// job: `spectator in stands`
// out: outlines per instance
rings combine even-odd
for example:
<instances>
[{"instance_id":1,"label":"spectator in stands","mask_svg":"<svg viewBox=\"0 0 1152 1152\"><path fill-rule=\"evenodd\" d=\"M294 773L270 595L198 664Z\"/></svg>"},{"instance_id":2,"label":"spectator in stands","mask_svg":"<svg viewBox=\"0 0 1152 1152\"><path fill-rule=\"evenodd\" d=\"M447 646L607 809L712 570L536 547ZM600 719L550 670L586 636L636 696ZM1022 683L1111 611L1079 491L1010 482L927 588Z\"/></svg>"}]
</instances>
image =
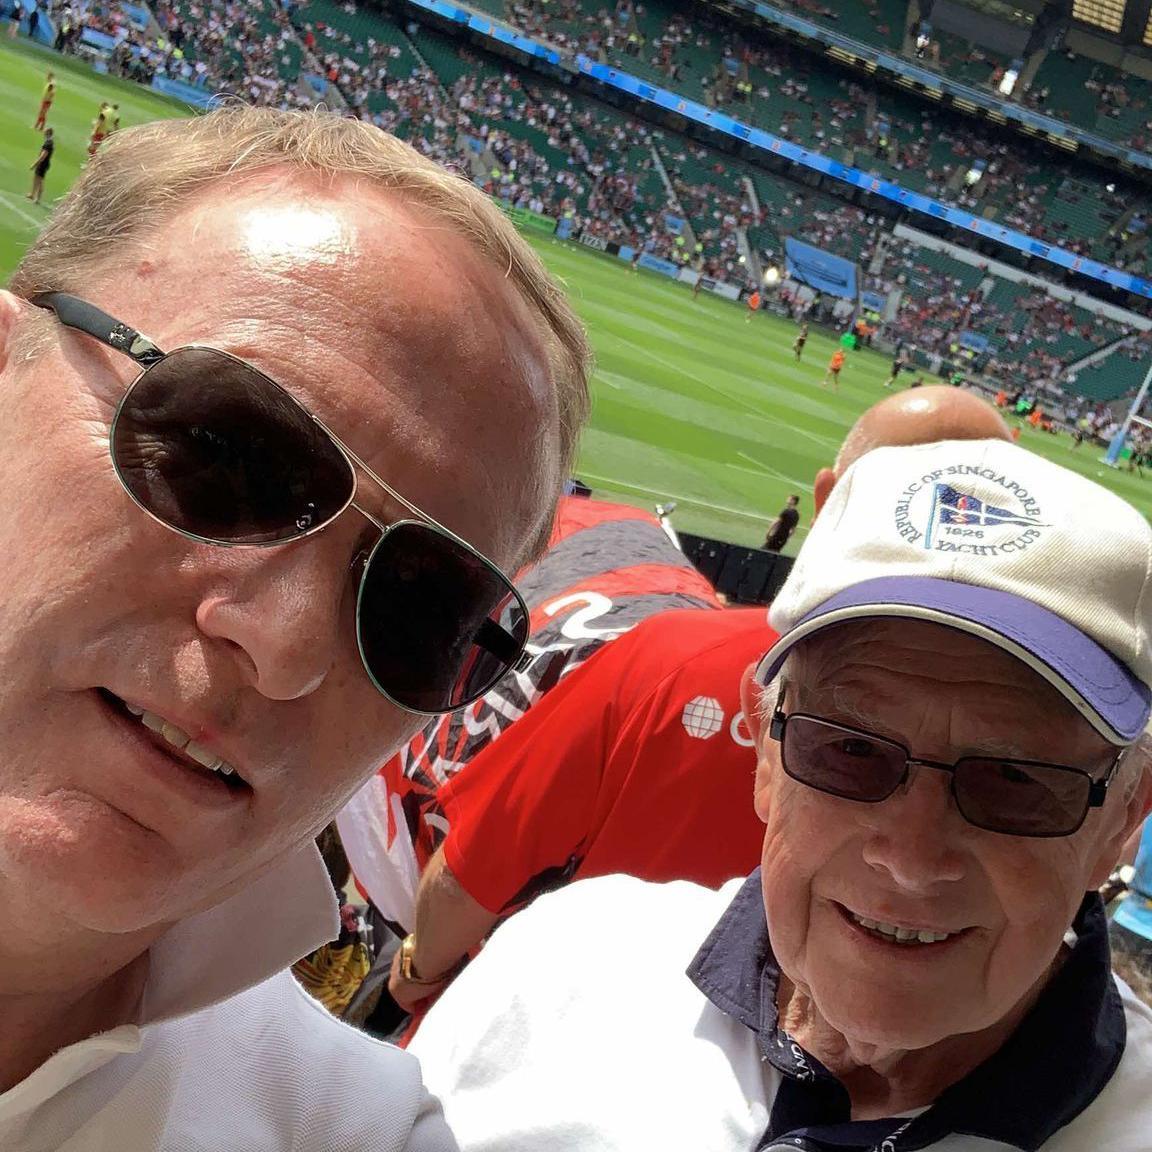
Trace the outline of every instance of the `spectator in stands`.
<instances>
[{"instance_id":1,"label":"spectator in stands","mask_svg":"<svg viewBox=\"0 0 1152 1152\"><path fill-rule=\"evenodd\" d=\"M162 120L115 134L29 249L0 300L0 385L11 404L0 441L0 473L14 478L4 522L3 757L0 761L0 992L0 1145L8 1152L47 1148L300 1148L395 1149L455 1148L412 1060L341 1026L302 993L285 966L337 933L334 892L311 839L370 772L416 730L423 714L484 686L461 680L463 660L491 679L517 659L516 604L500 571L418 509L426 507L502 564L517 567L542 547L587 401L588 347L572 311L529 247L488 199L397 141L351 119L233 107L188 120Z\"/></svg>"},{"instance_id":2,"label":"spectator in stands","mask_svg":"<svg viewBox=\"0 0 1152 1152\"><path fill-rule=\"evenodd\" d=\"M772 552L780 552L789 541L799 522L799 514L798 510L799 496L794 493L787 498L786 504L769 528L762 546L766 550Z\"/></svg>"},{"instance_id":3,"label":"spectator in stands","mask_svg":"<svg viewBox=\"0 0 1152 1152\"><path fill-rule=\"evenodd\" d=\"M429 861L421 880L412 932L394 961L389 989L405 1010L436 994L500 919L546 889L571 880L621 871L652 880L690 879L713 887L754 867L762 832L747 798L751 759L746 726L735 693L750 652L773 641L760 610L660 612L618 639L533 705L497 742L456 758L451 778L436 794L434 825L451 829ZM821 469L813 483L817 515L834 488L837 475L873 448L954 439L1008 438L1008 428L993 408L973 395L935 386L915 397L891 396L865 412L848 433L834 467ZM360 806L340 815L347 844L361 844L376 820ZM559 548L537 566L546 570Z\"/></svg>"},{"instance_id":4,"label":"spectator in stands","mask_svg":"<svg viewBox=\"0 0 1152 1152\"><path fill-rule=\"evenodd\" d=\"M429 1014L412 1044L465 1150L501 1146L694 1147L741 1152L753 1147L952 1148L1143 1149L1152 1117L1152 1014L1112 980L1099 886L1152 804L1152 771L1134 746L1148 721L1152 694L1151 527L1118 496L1027 451L997 440L876 450L859 460L834 489L770 615L782 638L745 680L744 711L759 752L754 807L766 826L760 869L715 893L690 884L646 885L629 877L603 877L547 896L508 923ZM955 507L1011 509L1011 517L968 542L944 513Z\"/></svg>"}]
</instances>

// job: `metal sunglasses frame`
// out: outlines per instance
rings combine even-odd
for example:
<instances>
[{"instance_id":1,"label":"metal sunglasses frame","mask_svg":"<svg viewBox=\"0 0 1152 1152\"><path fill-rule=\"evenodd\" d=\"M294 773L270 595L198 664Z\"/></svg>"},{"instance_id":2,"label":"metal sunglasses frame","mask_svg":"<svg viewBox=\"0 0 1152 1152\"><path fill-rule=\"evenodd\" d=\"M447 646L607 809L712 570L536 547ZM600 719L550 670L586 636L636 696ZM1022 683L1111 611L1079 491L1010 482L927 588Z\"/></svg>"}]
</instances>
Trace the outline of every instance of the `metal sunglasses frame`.
<instances>
[{"instance_id":1,"label":"metal sunglasses frame","mask_svg":"<svg viewBox=\"0 0 1152 1152\"><path fill-rule=\"evenodd\" d=\"M769 737L781 744L781 762L787 775L798 782L817 791L859 803L872 804L881 803L890 798L908 779L912 767L925 767L950 773L950 793L963 820L985 831L1033 839L1053 839L1072 835L1081 828L1090 809L1103 806L1110 785L1127 750L1121 749L1111 763L1105 775L1098 779L1085 769L1039 761L1008 758L967 756L948 763L913 757L907 748L895 740L820 717L801 712L783 713L781 696L770 722ZM1069 773L1088 779L1090 785L1084 807L1074 827L1060 832L1020 833L990 827L970 819L965 813L956 794L956 769L967 760L990 760L1023 768L1040 767ZM873 799L847 796L824 789L797 775L789 769L784 751L784 739L789 721L796 718L814 722L848 734L897 749L904 754L904 771L886 796Z\"/></svg>"},{"instance_id":2,"label":"metal sunglasses frame","mask_svg":"<svg viewBox=\"0 0 1152 1152\"><path fill-rule=\"evenodd\" d=\"M83 333L131 359L142 368L120 399L109 430L109 452L118 481L133 503L158 524L183 537L217 547L268 547L288 544L315 534L331 525L351 506L382 533L365 561L357 592L356 639L362 664L373 686L394 705L416 715L435 716L457 710L476 700L507 674L523 671L532 657L525 650L525 642L487 616L473 642L507 663L506 669L478 692L446 709L425 711L400 702L377 680L366 659L361 629L362 601L368 574L383 544L395 529L415 525L446 537L496 576L519 607L526 622L530 615L522 596L501 569L478 550L392 488L303 403L272 378L242 358L209 345L182 345L165 353L151 339L81 298L62 291L33 294L29 303L53 312L63 326ZM153 366L181 351L207 351L241 365L269 387L275 389L324 433L348 467L349 489L347 499L331 516L285 539L247 542L226 541L196 534L175 526L157 515L137 498L126 482L112 448L118 421L133 392ZM411 513L414 518L385 523L357 503L357 468L398 504Z\"/></svg>"}]
</instances>

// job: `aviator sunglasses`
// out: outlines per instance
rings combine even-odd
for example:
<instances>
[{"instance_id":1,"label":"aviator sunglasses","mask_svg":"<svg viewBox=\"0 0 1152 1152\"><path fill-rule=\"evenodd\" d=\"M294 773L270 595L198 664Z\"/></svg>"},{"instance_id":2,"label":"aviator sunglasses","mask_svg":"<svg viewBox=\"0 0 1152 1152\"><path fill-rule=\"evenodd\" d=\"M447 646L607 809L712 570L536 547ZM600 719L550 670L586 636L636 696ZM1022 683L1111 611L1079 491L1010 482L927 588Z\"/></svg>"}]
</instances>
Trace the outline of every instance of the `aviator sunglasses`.
<instances>
[{"instance_id":1,"label":"aviator sunglasses","mask_svg":"<svg viewBox=\"0 0 1152 1152\"><path fill-rule=\"evenodd\" d=\"M770 723L770 737L780 743L783 769L793 779L825 794L863 803L879 803L889 798L906 782L913 765L949 772L951 779L951 794L963 819L983 830L1020 837L1049 838L1071 835L1081 827L1090 808L1102 806L1124 752L1117 755L1102 780L1083 769L1031 761L988 757L964 757L950 764L912 757L906 748L892 740L801 713L784 714L778 705Z\"/></svg>"},{"instance_id":2,"label":"aviator sunglasses","mask_svg":"<svg viewBox=\"0 0 1152 1152\"><path fill-rule=\"evenodd\" d=\"M142 369L119 402L110 430L110 453L118 479L129 496L156 521L186 538L217 546L273 546L319 533L352 506L381 532L363 566L356 602L356 632L360 656L370 680L385 697L410 712L431 715L452 711L477 699L510 671L523 669L528 628L527 606L504 574L488 559L392 489L286 389L242 359L210 346L188 345L163 353L151 340L88 303L63 292L36 294L30 303L53 311L61 322L132 358ZM357 503L357 468L412 516L385 524Z\"/></svg>"}]
</instances>

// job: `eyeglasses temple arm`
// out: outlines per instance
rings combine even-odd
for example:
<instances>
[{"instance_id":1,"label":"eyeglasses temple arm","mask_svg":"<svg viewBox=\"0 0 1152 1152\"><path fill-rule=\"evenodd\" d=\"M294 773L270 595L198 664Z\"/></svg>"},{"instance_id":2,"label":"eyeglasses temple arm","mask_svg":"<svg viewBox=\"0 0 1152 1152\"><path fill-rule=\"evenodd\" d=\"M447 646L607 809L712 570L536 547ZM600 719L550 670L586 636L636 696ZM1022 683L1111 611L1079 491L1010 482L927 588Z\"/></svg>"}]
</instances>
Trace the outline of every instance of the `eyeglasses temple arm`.
<instances>
[{"instance_id":1,"label":"eyeglasses temple arm","mask_svg":"<svg viewBox=\"0 0 1152 1152\"><path fill-rule=\"evenodd\" d=\"M62 324L90 335L105 345L123 353L144 367L158 362L165 355L152 340L89 303L68 293L58 292L47 292L34 295L29 299L33 305L53 311Z\"/></svg>"},{"instance_id":2,"label":"eyeglasses temple arm","mask_svg":"<svg viewBox=\"0 0 1152 1152\"><path fill-rule=\"evenodd\" d=\"M508 663L512 671L522 671L532 659L530 654L521 650L521 644L510 632L491 619L486 619L481 625L476 636L476 642L487 651Z\"/></svg>"},{"instance_id":3,"label":"eyeglasses temple arm","mask_svg":"<svg viewBox=\"0 0 1152 1152\"><path fill-rule=\"evenodd\" d=\"M1108 789L1114 778L1122 761L1131 748L1124 748L1115 758L1105 776L1101 779L1092 781L1089 793L1089 807L1102 807L1106 798Z\"/></svg>"}]
</instances>

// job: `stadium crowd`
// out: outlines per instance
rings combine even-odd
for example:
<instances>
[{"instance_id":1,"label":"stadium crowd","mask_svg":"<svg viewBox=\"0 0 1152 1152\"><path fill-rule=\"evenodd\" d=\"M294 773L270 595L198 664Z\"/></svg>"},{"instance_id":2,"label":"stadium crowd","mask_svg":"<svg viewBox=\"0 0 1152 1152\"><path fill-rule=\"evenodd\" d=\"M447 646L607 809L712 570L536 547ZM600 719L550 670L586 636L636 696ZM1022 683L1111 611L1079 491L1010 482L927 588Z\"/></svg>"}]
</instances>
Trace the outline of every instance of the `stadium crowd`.
<instances>
[{"instance_id":1,"label":"stadium crowd","mask_svg":"<svg viewBox=\"0 0 1152 1152\"><path fill-rule=\"evenodd\" d=\"M651 76L716 105L724 105L772 131L814 147L841 149L847 159L944 201L994 216L1006 225L1139 273L1147 268L1148 250L1142 222L1152 202L1129 187L1122 196L1125 209L1136 209L1135 225L1115 210L1088 229L1083 221L1073 226L1060 210L1061 202L1077 202L1080 194L1062 192L1049 160L973 126L845 78L831 79L798 50L698 19L689 26L682 15L656 2L648 7L622 0L613 10L570 0L564 4L513 3L504 15L518 27L572 52L582 51L628 68L643 65ZM241 91L256 102L292 108L316 100L315 92L301 78L301 66L313 68L338 90L352 107L378 111L389 85L420 78L396 64L403 53L396 43L372 35L374 17L359 13L351 0L339 6L343 18L338 25L304 4L283 8L269 0L253 5L166 0L155 8L162 35L152 40L112 4L76 9L88 20L115 31L127 47L119 65L125 73L145 71ZM733 244L717 236L708 253L719 269L731 261ZM540 172L539 160L516 144L516 167ZM674 242L658 232L645 237L651 249L669 250ZM204 27L203 45L194 48L185 42L188 26ZM1100 180L1092 185L1103 204L1109 199ZM617 190L597 206L629 194ZM975 165L979 179L968 178Z\"/></svg>"},{"instance_id":2,"label":"stadium crowd","mask_svg":"<svg viewBox=\"0 0 1152 1152\"><path fill-rule=\"evenodd\" d=\"M906 289L890 339L930 354L947 355L961 332L976 324L992 343L988 366L1010 372L1030 386L1061 381L1075 358L1124 334L1114 323L1071 308L1041 292L1000 305L995 294L928 265L915 247L891 239L874 265L888 223L867 210L800 187L535 77L530 78L479 57L474 50L427 32L419 42L438 55L423 62L406 32L358 9L350 0L338 6L228 3L224 0L159 0L152 29L136 27L119 4L58 6L55 17L99 27L121 40L112 64L243 92L252 102L292 109L314 102L315 91L300 73L309 68L338 90L355 113L400 136L437 161L456 168L519 208L571 221L574 228L739 284L747 279L744 239L767 267L783 264L784 236L792 235L861 263L867 287L883 292ZM594 11L572 0L562 6L519 4L508 15L538 31L545 25L580 29L583 49L649 59L682 79L699 66L700 52L719 61L714 71L697 76L707 98L717 102L775 101L781 132L866 153L932 193L979 211L990 199L1004 203L1004 223L1088 252L1095 244L1048 218L1054 181L1037 179L1038 167L1003 141L956 129L930 109L919 110L914 122L899 115L864 117L867 93L854 82L822 80L782 45L752 44L729 31L671 20L649 39L654 13L628 3ZM976 164L981 178L971 186L956 176ZM1124 235L1141 238L1138 214Z\"/></svg>"}]
</instances>

